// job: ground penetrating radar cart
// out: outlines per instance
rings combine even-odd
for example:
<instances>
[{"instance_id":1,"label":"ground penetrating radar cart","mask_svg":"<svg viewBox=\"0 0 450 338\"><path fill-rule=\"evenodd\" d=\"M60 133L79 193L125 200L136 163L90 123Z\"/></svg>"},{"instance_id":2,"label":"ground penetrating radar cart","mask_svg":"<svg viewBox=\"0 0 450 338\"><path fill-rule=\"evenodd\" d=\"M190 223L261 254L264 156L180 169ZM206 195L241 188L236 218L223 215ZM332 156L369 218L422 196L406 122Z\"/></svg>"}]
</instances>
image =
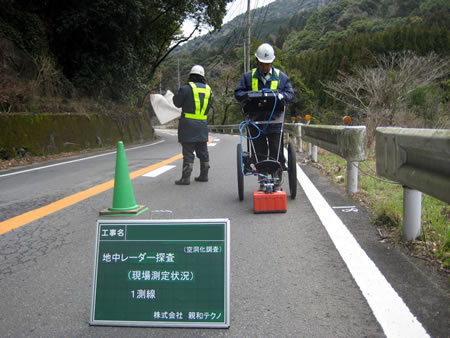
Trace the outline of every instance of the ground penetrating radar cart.
<instances>
[{"instance_id":1,"label":"ground penetrating radar cart","mask_svg":"<svg viewBox=\"0 0 450 338\"><path fill-rule=\"evenodd\" d=\"M289 189L291 199L295 199L297 190L296 153L293 143L289 142L287 146L287 161L282 161L284 154L283 140L285 107L283 101L278 99L278 91L270 90L250 91L247 99L240 103L244 119L240 124L239 128L241 137L240 142L237 146L237 170L238 194L241 202L244 198L244 176L258 176L259 189L253 192L255 213L276 212L286 212L287 208L286 193L282 188L284 171L288 173ZM264 135L269 129L277 126L281 128L280 137L277 143L277 153L265 154L257 154L255 146L256 140Z\"/></svg>"}]
</instances>

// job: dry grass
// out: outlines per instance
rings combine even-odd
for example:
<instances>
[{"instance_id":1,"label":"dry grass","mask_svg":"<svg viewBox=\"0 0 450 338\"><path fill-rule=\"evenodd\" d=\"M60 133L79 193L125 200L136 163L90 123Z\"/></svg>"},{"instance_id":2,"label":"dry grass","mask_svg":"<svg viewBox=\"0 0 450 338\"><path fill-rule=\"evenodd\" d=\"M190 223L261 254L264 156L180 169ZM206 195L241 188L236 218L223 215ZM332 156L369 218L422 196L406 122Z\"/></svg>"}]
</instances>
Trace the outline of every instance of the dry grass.
<instances>
[{"instance_id":1,"label":"dry grass","mask_svg":"<svg viewBox=\"0 0 450 338\"><path fill-rule=\"evenodd\" d=\"M381 241L388 241L396 245L407 247L411 255L427 261L441 271L450 274L450 206L446 203L424 194L422 200L422 218L421 235L414 241L405 241L402 236L403 198L403 190L401 185L383 182L384 178L375 176L375 159L372 157L359 166L359 191L351 197L368 210L376 227ZM335 183L345 190L346 160L321 149L319 153L319 163L313 165L319 168L322 174L329 177Z\"/></svg>"}]
</instances>

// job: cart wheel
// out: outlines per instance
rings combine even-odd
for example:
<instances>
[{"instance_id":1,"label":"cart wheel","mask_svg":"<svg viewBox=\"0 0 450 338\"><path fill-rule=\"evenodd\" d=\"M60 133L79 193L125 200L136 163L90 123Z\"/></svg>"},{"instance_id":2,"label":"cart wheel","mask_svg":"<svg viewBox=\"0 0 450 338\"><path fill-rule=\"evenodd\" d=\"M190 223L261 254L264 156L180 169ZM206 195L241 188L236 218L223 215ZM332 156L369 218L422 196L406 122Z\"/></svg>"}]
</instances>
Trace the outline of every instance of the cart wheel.
<instances>
[{"instance_id":1,"label":"cart wheel","mask_svg":"<svg viewBox=\"0 0 450 338\"><path fill-rule=\"evenodd\" d=\"M296 156L296 152L294 146L291 141L288 144L288 168L289 186L291 199L295 199L297 191L297 177Z\"/></svg>"},{"instance_id":2,"label":"cart wheel","mask_svg":"<svg viewBox=\"0 0 450 338\"><path fill-rule=\"evenodd\" d=\"M241 144L237 144L237 173L238 189L239 199L241 202L244 198L244 177L242 169L242 157Z\"/></svg>"}]
</instances>

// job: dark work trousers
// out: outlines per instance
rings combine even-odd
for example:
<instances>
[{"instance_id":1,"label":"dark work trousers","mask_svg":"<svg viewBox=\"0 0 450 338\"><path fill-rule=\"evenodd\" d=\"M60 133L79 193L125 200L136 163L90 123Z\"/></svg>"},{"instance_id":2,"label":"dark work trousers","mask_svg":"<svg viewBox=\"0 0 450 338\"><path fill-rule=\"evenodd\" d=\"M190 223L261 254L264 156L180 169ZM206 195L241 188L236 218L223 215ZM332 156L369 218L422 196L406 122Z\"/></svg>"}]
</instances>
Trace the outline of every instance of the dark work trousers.
<instances>
[{"instance_id":1,"label":"dark work trousers","mask_svg":"<svg viewBox=\"0 0 450 338\"><path fill-rule=\"evenodd\" d=\"M281 133L279 132L265 134L261 132L258 137L252 140L258 158L257 159L258 162L268 159L267 154L269 150L269 159L280 162L284 167L285 161L283 151L283 140L281 137L281 146L280 143L280 139ZM254 126L250 125L249 129L251 137L256 137L258 134L258 130ZM279 151L279 158L277 156Z\"/></svg>"},{"instance_id":2,"label":"dark work trousers","mask_svg":"<svg viewBox=\"0 0 450 338\"><path fill-rule=\"evenodd\" d=\"M194 151L201 162L209 162L209 155L207 146L207 142L183 142L182 144L183 160L187 162L193 163L195 158Z\"/></svg>"}]
</instances>

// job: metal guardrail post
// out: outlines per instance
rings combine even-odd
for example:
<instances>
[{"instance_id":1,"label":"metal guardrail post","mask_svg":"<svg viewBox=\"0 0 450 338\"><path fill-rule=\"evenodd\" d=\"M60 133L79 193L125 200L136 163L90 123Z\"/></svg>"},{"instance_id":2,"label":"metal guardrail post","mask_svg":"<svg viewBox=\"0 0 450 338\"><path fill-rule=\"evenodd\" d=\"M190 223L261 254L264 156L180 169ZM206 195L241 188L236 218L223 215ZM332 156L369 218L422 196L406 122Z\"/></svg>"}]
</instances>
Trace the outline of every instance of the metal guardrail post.
<instances>
[{"instance_id":1,"label":"metal guardrail post","mask_svg":"<svg viewBox=\"0 0 450 338\"><path fill-rule=\"evenodd\" d=\"M358 162L363 161L367 159L367 154L366 150L367 144L367 135L365 126L335 126L313 125L302 125L302 137L308 144L308 154L315 161L317 161L317 146L327 150L347 160L347 191L350 195L358 191ZM314 147L310 146L313 142Z\"/></svg>"},{"instance_id":2,"label":"metal guardrail post","mask_svg":"<svg viewBox=\"0 0 450 338\"><path fill-rule=\"evenodd\" d=\"M403 186L404 193L403 208L403 235L406 240L413 240L417 238L420 234L421 228L421 218L422 192Z\"/></svg>"},{"instance_id":3,"label":"metal guardrail post","mask_svg":"<svg viewBox=\"0 0 450 338\"><path fill-rule=\"evenodd\" d=\"M317 145L312 145L311 153L311 157L313 161L313 162L317 163L318 161L317 152L318 154L318 149Z\"/></svg>"},{"instance_id":4,"label":"metal guardrail post","mask_svg":"<svg viewBox=\"0 0 450 338\"><path fill-rule=\"evenodd\" d=\"M377 174L400 183L404 186L403 217L403 232L406 239L411 240L420 235L421 217L421 196L422 192L450 204L450 130L444 129L424 129L412 128L378 127L376 131L376 166Z\"/></svg>"},{"instance_id":5,"label":"metal guardrail post","mask_svg":"<svg viewBox=\"0 0 450 338\"><path fill-rule=\"evenodd\" d=\"M358 190L358 172L359 162L353 161L347 161L347 184L346 189L349 194L353 194L357 192Z\"/></svg>"},{"instance_id":6,"label":"metal guardrail post","mask_svg":"<svg viewBox=\"0 0 450 338\"><path fill-rule=\"evenodd\" d=\"M297 149L301 154L303 151L303 144L301 134L301 123L297 123L296 126L296 135L298 135L297 140L297 145L296 143Z\"/></svg>"},{"instance_id":7,"label":"metal guardrail post","mask_svg":"<svg viewBox=\"0 0 450 338\"><path fill-rule=\"evenodd\" d=\"M302 144L301 131L301 123L285 123L284 127L284 131L285 141L287 141L290 139L292 140L295 147L297 151L302 152L303 152Z\"/></svg>"}]
</instances>

